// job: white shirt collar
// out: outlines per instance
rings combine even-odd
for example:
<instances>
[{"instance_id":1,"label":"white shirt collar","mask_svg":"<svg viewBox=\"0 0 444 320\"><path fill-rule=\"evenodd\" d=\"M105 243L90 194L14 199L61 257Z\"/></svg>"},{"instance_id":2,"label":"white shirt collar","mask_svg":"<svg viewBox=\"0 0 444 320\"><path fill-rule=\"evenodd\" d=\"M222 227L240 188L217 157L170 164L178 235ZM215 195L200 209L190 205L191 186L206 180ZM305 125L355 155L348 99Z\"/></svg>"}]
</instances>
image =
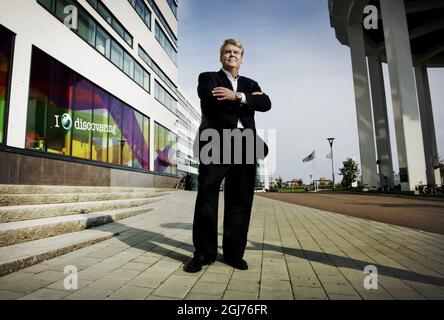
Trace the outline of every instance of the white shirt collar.
<instances>
[{"instance_id":1,"label":"white shirt collar","mask_svg":"<svg viewBox=\"0 0 444 320\"><path fill-rule=\"evenodd\" d=\"M228 79L230 79L232 81L237 81L239 78L239 73L235 79L232 75L232 74L223 68L221 70L227 75Z\"/></svg>"}]
</instances>

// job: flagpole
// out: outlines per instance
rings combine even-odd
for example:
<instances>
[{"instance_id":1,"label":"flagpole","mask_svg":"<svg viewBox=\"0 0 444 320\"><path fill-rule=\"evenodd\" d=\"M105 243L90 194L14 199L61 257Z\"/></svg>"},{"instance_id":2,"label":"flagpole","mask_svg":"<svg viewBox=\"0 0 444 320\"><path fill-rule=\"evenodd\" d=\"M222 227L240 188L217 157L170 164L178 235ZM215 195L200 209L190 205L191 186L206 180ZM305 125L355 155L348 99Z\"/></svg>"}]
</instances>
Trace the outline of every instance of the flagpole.
<instances>
[{"instance_id":1,"label":"flagpole","mask_svg":"<svg viewBox=\"0 0 444 320\"><path fill-rule=\"evenodd\" d=\"M314 181L314 189L316 193L317 191L317 178L316 161L316 156L315 156L314 155L313 164L313 174L315 178ZM316 149L315 148L315 152L314 154L316 155Z\"/></svg>"},{"instance_id":2,"label":"flagpole","mask_svg":"<svg viewBox=\"0 0 444 320\"><path fill-rule=\"evenodd\" d=\"M315 171L314 169L315 165L314 163L315 159L313 159L312 169L313 179L313 187L314 189L312 190L316 191L316 187L315 180L316 180Z\"/></svg>"}]
</instances>

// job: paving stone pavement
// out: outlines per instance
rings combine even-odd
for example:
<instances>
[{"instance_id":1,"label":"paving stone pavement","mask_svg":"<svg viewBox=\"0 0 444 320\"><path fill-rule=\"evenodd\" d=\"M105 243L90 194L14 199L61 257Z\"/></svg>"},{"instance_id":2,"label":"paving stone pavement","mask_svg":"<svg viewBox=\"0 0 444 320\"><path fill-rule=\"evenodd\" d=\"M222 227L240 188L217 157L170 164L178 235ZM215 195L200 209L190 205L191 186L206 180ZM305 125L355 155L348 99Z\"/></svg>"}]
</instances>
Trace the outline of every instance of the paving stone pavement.
<instances>
[{"instance_id":1,"label":"paving stone pavement","mask_svg":"<svg viewBox=\"0 0 444 320\"><path fill-rule=\"evenodd\" d=\"M246 300L277 299L282 300L307 299L444 299L444 236L276 201L256 196L250 225L249 240L245 256L250 268L246 271L235 270L221 262L221 256L212 266L205 266L201 272L194 274L185 273L182 269L184 262L192 256L192 222L196 193L181 191L172 193L162 201L152 205L153 211L114 223L109 226L126 226L130 228L116 237L38 264L0 278L0 299L137 299ZM64 268L70 264L78 269L77 289L66 290L64 286L68 274L64 274ZM368 274L364 273L364 268L370 265L377 267L377 289L366 289L364 284L369 282ZM221 193L219 217L219 243L222 244L223 198Z\"/></svg>"}]
</instances>

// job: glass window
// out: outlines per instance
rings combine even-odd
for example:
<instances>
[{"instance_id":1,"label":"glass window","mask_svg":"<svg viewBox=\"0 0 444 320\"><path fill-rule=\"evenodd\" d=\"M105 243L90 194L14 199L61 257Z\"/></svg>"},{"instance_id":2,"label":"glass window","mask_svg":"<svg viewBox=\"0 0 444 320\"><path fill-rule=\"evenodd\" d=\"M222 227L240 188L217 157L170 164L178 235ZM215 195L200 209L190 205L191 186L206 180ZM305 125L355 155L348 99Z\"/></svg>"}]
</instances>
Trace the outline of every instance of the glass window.
<instances>
[{"instance_id":1,"label":"glass window","mask_svg":"<svg viewBox=\"0 0 444 320\"><path fill-rule=\"evenodd\" d=\"M119 69L123 69L123 50L119 44L118 44L114 41L112 41L111 52L111 60Z\"/></svg>"},{"instance_id":2,"label":"glass window","mask_svg":"<svg viewBox=\"0 0 444 320\"><path fill-rule=\"evenodd\" d=\"M163 88L159 86L159 97L158 97L160 102L165 105L165 96Z\"/></svg>"},{"instance_id":3,"label":"glass window","mask_svg":"<svg viewBox=\"0 0 444 320\"><path fill-rule=\"evenodd\" d=\"M156 81L154 86L155 88L155 98L158 99L160 92L159 94L159 89L160 87L157 83Z\"/></svg>"},{"instance_id":4,"label":"glass window","mask_svg":"<svg viewBox=\"0 0 444 320\"><path fill-rule=\"evenodd\" d=\"M73 103L74 91L74 77L71 71L64 66L58 63L51 61L51 70L49 90L49 99L46 112L46 132L47 151L51 153L55 153L63 155L70 155L70 135L73 124L71 107Z\"/></svg>"},{"instance_id":5,"label":"glass window","mask_svg":"<svg viewBox=\"0 0 444 320\"><path fill-rule=\"evenodd\" d=\"M177 60L177 54L176 50L170 42L168 38L166 36L164 32L160 27L158 23L156 23L155 34L155 36L158 41L161 45L165 51L173 61L175 64Z\"/></svg>"},{"instance_id":6,"label":"glass window","mask_svg":"<svg viewBox=\"0 0 444 320\"><path fill-rule=\"evenodd\" d=\"M109 117L108 109L109 101L109 96L106 92L96 87L94 88L93 107L93 123L97 125L97 130L92 131L92 155L90 159L105 162L107 162L108 152L108 134L112 136L115 132L115 127L110 128L108 119Z\"/></svg>"},{"instance_id":7,"label":"glass window","mask_svg":"<svg viewBox=\"0 0 444 320\"><path fill-rule=\"evenodd\" d=\"M145 12L145 8L143 3L142 0L136 0L135 3L135 8L137 12L140 15L138 16L144 17Z\"/></svg>"},{"instance_id":8,"label":"glass window","mask_svg":"<svg viewBox=\"0 0 444 320\"><path fill-rule=\"evenodd\" d=\"M174 0L167 0L168 3L175 17L177 18L177 6Z\"/></svg>"},{"instance_id":9,"label":"glass window","mask_svg":"<svg viewBox=\"0 0 444 320\"><path fill-rule=\"evenodd\" d=\"M167 135L168 152L169 168L169 173L176 175L177 173L177 158L176 154L177 146L177 136L173 132L169 131L168 130Z\"/></svg>"},{"instance_id":10,"label":"glass window","mask_svg":"<svg viewBox=\"0 0 444 320\"><path fill-rule=\"evenodd\" d=\"M110 128L114 131L108 135L108 162L114 164L121 165L121 157L124 140L122 137L121 127L122 123L122 103L118 100L110 96L109 101L109 122Z\"/></svg>"},{"instance_id":11,"label":"glass window","mask_svg":"<svg viewBox=\"0 0 444 320\"><path fill-rule=\"evenodd\" d=\"M5 119L7 104L7 95L8 91L10 70L11 68L13 38L13 34L1 26L0 27L0 143L4 143L5 131Z\"/></svg>"},{"instance_id":12,"label":"glass window","mask_svg":"<svg viewBox=\"0 0 444 320\"><path fill-rule=\"evenodd\" d=\"M27 120L26 148L33 149L70 156L104 162L147 170L149 169L149 150L150 124L148 118L95 85L88 80L62 64L56 61L39 49L33 47ZM165 145L165 138L161 142Z\"/></svg>"},{"instance_id":13,"label":"glass window","mask_svg":"<svg viewBox=\"0 0 444 320\"><path fill-rule=\"evenodd\" d=\"M53 10L54 0L38 0L38 2L42 5L48 10L52 12Z\"/></svg>"},{"instance_id":14,"label":"glass window","mask_svg":"<svg viewBox=\"0 0 444 320\"><path fill-rule=\"evenodd\" d=\"M134 77L134 60L128 53L124 52L124 60L123 69L125 73L133 79Z\"/></svg>"},{"instance_id":15,"label":"glass window","mask_svg":"<svg viewBox=\"0 0 444 320\"><path fill-rule=\"evenodd\" d=\"M103 55L109 59L110 57L110 53L111 41L110 37L107 32L106 32L99 26L97 26L96 47L97 50Z\"/></svg>"},{"instance_id":16,"label":"glass window","mask_svg":"<svg viewBox=\"0 0 444 320\"><path fill-rule=\"evenodd\" d=\"M66 6L70 5L74 5L74 2L71 0L56 0L56 4L55 13L57 18L63 22L64 22L65 18L70 14L69 12L65 13L65 10Z\"/></svg>"},{"instance_id":17,"label":"glass window","mask_svg":"<svg viewBox=\"0 0 444 320\"><path fill-rule=\"evenodd\" d=\"M83 77L77 76L76 79L74 104L72 108L73 120L74 123L72 135L72 156L85 159L91 159L91 136L93 131L95 131L95 125L92 121L93 95L93 87L91 83Z\"/></svg>"},{"instance_id":18,"label":"glass window","mask_svg":"<svg viewBox=\"0 0 444 320\"><path fill-rule=\"evenodd\" d=\"M176 156L177 140L176 135L160 125L155 122L155 140L155 158L154 163L155 167L153 171L173 174L177 174L177 163Z\"/></svg>"},{"instance_id":19,"label":"glass window","mask_svg":"<svg viewBox=\"0 0 444 320\"><path fill-rule=\"evenodd\" d=\"M87 0L90 4L102 17L119 35L126 42L131 46L133 45L133 37L125 30L123 26L112 14L109 9L105 6L101 0Z\"/></svg>"},{"instance_id":20,"label":"glass window","mask_svg":"<svg viewBox=\"0 0 444 320\"><path fill-rule=\"evenodd\" d=\"M138 54L144 61L165 83L169 88L175 92L177 91L177 89L174 84L170 81L164 73L155 63L151 58L144 50L140 45L139 47Z\"/></svg>"},{"instance_id":21,"label":"glass window","mask_svg":"<svg viewBox=\"0 0 444 320\"><path fill-rule=\"evenodd\" d=\"M123 38L125 33L125 32L121 24L115 19L113 19L112 22L112 26L115 31Z\"/></svg>"},{"instance_id":22,"label":"glass window","mask_svg":"<svg viewBox=\"0 0 444 320\"><path fill-rule=\"evenodd\" d=\"M26 141L26 149L36 149L34 150L46 151L46 116L47 106L49 102L49 93L50 75L51 63L49 58L33 48L30 81L30 86L28 102Z\"/></svg>"},{"instance_id":23,"label":"glass window","mask_svg":"<svg viewBox=\"0 0 444 320\"><path fill-rule=\"evenodd\" d=\"M121 129L122 135L121 146L122 150L121 161L121 165L132 167L133 165L133 148L136 147L133 139L134 119L134 113L132 109L122 103L121 105L122 111L122 118Z\"/></svg>"},{"instance_id":24,"label":"glass window","mask_svg":"<svg viewBox=\"0 0 444 320\"><path fill-rule=\"evenodd\" d=\"M148 118L144 116L143 119L143 135L144 139L143 144L143 160L142 164L143 168L147 171L149 170L150 148L149 149L150 144L150 123L149 118Z\"/></svg>"},{"instance_id":25,"label":"glass window","mask_svg":"<svg viewBox=\"0 0 444 320\"><path fill-rule=\"evenodd\" d=\"M97 8L97 10L102 17L110 24L112 23L112 16L108 9L100 2L99 1Z\"/></svg>"},{"instance_id":26,"label":"glass window","mask_svg":"<svg viewBox=\"0 0 444 320\"><path fill-rule=\"evenodd\" d=\"M125 32L124 35L124 39L132 48L133 44L133 37L127 32Z\"/></svg>"},{"instance_id":27,"label":"glass window","mask_svg":"<svg viewBox=\"0 0 444 320\"><path fill-rule=\"evenodd\" d=\"M97 0L87 0L87 1L95 10L97 7Z\"/></svg>"},{"instance_id":28,"label":"glass window","mask_svg":"<svg viewBox=\"0 0 444 320\"><path fill-rule=\"evenodd\" d=\"M95 46L96 30L96 23L87 15L82 11L79 12L78 32L79 36L93 46Z\"/></svg>"},{"instance_id":29,"label":"glass window","mask_svg":"<svg viewBox=\"0 0 444 320\"><path fill-rule=\"evenodd\" d=\"M142 67L141 67L139 63L135 62L135 70L134 79L139 85L143 87L143 72L144 72Z\"/></svg>"},{"instance_id":30,"label":"glass window","mask_svg":"<svg viewBox=\"0 0 444 320\"><path fill-rule=\"evenodd\" d=\"M143 168L143 146L144 142L143 127L143 117L138 111L133 111L133 131L132 148L134 157L133 158L133 167L141 169Z\"/></svg>"},{"instance_id":31,"label":"glass window","mask_svg":"<svg viewBox=\"0 0 444 320\"><path fill-rule=\"evenodd\" d=\"M146 91L150 92L150 74L148 72L144 71L143 76L143 86Z\"/></svg>"},{"instance_id":32,"label":"glass window","mask_svg":"<svg viewBox=\"0 0 444 320\"><path fill-rule=\"evenodd\" d=\"M155 34L156 39L160 41L161 36L160 33L160 29L157 25L156 23Z\"/></svg>"},{"instance_id":33,"label":"glass window","mask_svg":"<svg viewBox=\"0 0 444 320\"><path fill-rule=\"evenodd\" d=\"M143 19L146 25L151 29L151 13L145 6L145 11L143 17Z\"/></svg>"}]
</instances>

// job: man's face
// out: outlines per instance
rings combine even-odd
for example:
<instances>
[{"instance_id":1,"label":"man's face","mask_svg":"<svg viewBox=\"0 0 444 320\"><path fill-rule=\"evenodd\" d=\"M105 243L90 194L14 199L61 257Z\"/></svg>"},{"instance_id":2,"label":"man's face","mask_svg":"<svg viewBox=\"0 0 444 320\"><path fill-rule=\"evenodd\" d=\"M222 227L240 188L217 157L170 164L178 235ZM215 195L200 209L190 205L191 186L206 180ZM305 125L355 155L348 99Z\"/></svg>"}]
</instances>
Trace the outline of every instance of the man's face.
<instances>
[{"instance_id":1,"label":"man's face","mask_svg":"<svg viewBox=\"0 0 444 320\"><path fill-rule=\"evenodd\" d=\"M242 51L239 47L229 44L227 44L224 48L222 53L221 60L220 60L222 64L224 69L229 70L233 68L238 69L239 69L243 61L243 56L242 58L241 51Z\"/></svg>"}]
</instances>

